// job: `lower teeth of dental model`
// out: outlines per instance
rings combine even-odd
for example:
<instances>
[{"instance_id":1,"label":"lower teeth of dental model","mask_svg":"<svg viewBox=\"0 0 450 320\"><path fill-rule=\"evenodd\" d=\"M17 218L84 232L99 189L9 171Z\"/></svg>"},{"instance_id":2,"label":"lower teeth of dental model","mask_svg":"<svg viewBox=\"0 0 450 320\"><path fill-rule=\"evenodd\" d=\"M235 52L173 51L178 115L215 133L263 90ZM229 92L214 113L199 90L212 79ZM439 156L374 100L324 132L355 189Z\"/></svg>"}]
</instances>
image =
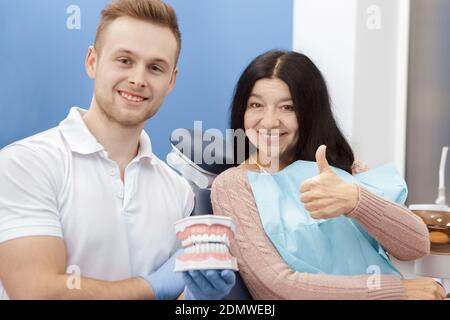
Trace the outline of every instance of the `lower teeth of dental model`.
<instances>
[{"instance_id":1,"label":"lower teeth of dental model","mask_svg":"<svg viewBox=\"0 0 450 320\"><path fill-rule=\"evenodd\" d=\"M193 254L206 253L221 253L223 254L228 253L228 248L226 245L219 243L207 243L205 244L200 244L188 247L185 249L185 253Z\"/></svg>"}]
</instances>

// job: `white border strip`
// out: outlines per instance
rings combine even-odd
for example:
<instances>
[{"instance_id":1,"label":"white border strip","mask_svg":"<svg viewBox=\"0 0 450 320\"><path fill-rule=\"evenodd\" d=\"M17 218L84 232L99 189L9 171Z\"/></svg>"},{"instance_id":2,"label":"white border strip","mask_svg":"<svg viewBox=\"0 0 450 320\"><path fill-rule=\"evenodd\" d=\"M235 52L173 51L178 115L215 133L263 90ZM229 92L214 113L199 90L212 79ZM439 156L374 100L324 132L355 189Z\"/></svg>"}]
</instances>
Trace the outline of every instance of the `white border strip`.
<instances>
[{"instance_id":1,"label":"white border strip","mask_svg":"<svg viewBox=\"0 0 450 320\"><path fill-rule=\"evenodd\" d=\"M394 156L396 166L402 176L405 176L406 143L407 110L408 84L408 78L409 52L410 20L410 0L399 0L398 15L398 47L397 60L396 103L395 121Z\"/></svg>"}]
</instances>

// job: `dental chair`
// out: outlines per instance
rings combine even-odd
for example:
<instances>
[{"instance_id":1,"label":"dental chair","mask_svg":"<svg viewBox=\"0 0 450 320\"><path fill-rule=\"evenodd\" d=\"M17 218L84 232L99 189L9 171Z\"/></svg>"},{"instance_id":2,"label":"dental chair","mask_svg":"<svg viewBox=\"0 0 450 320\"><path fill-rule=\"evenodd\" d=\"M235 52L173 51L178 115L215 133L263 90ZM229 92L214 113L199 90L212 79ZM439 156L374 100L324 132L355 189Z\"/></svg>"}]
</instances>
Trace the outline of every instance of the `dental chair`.
<instances>
[{"instance_id":1,"label":"dental chair","mask_svg":"<svg viewBox=\"0 0 450 320\"><path fill-rule=\"evenodd\" d=\"M172 146L172 151L167 155L166 160L169 165L177 171L190 183L195 195L195 205L191 216L198 215L209 215L213 214L211 202L211 187L214 180L218 175L229 168L233 167L233 158L226 155L233 155L228 151L227 146L220 133L216 135L207 134L200 130L184 129L177 129L172 135L170 142ZM236 285L224 300L252 300L251 296L242 279L238 272L236 274ZM217 148L211 153L215 161L206 158L205 151L208 151L208 145L211 149L211 144L222 147ZM203 140L207 136L206 141Z\"/></svg>"}]
</instances>

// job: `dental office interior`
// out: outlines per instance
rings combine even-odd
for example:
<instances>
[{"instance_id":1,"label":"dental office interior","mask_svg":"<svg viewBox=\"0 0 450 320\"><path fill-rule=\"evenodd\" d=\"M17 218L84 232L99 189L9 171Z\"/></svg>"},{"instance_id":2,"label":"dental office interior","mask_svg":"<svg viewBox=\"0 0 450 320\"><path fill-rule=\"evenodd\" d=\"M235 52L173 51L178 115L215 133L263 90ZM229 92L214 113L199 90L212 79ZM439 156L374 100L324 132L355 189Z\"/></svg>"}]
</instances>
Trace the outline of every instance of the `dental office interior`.
<instances>
[{"instance_id":1,"label":"dental office interior","mask_svg":"<svg viewBox=\"0 0 450 320\"><path fill-rule=\"evenodd\" d=\"M169 138L175 128L192 128L195 121L201 121L202 129L216 128L223 132L227 129L230 102L238 76L251 59L270 49L277 48L299 51L309 56L324 74L328 84L335 114L358 159L372 168L393 162L407 182L409 191L407 205L427 223L430 232L431 254L414 262L393 261L406 278L425 276L440 279L450 293L450 207L450 165L446 166L447 148L450 144L450 44L448 36L450 0L214 0L166 0L177 12L183 37L183 47L179 64L180 73L175 90L166 100L160 112L148 122L146 129L151 135L154 153L164 160L171 149ZM67 0L17 0L13 2L2 1L0 5L0 66L3 76L0 80L0 149L12 142L55 126L64 118L71 106L88 107L93 85L84 72L84 58L88 47L92 42L100 11L109 1Z\"/></svg>"}]
</instances>

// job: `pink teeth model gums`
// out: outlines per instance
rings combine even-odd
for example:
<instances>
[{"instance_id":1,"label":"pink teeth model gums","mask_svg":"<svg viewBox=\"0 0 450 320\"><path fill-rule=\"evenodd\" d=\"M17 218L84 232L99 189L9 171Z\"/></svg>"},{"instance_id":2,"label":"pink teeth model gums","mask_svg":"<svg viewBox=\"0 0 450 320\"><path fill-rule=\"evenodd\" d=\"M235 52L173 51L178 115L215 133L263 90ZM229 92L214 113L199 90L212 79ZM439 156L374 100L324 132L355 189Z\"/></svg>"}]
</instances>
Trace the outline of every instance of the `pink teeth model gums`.
<instances>
[{"instance_id":1,"label":"pink teeth model gums","mask_svg":"<svg viewBox=\"0 0 450 320\"><path fill-rule=\"evenodd\" d=\"M232 219L228 217L218 216L207 215L203 216L196 216L190 217L180 220L175 223L175 229L177 237L182 241L182 245L185 249L184 254L176 258L175 268L174 272L179 272L191 270L218 269L230 269L238 271L236 258L231 255L229 251L230 241L234 238L235 225Z\"/></svg>"}]
</instances>

